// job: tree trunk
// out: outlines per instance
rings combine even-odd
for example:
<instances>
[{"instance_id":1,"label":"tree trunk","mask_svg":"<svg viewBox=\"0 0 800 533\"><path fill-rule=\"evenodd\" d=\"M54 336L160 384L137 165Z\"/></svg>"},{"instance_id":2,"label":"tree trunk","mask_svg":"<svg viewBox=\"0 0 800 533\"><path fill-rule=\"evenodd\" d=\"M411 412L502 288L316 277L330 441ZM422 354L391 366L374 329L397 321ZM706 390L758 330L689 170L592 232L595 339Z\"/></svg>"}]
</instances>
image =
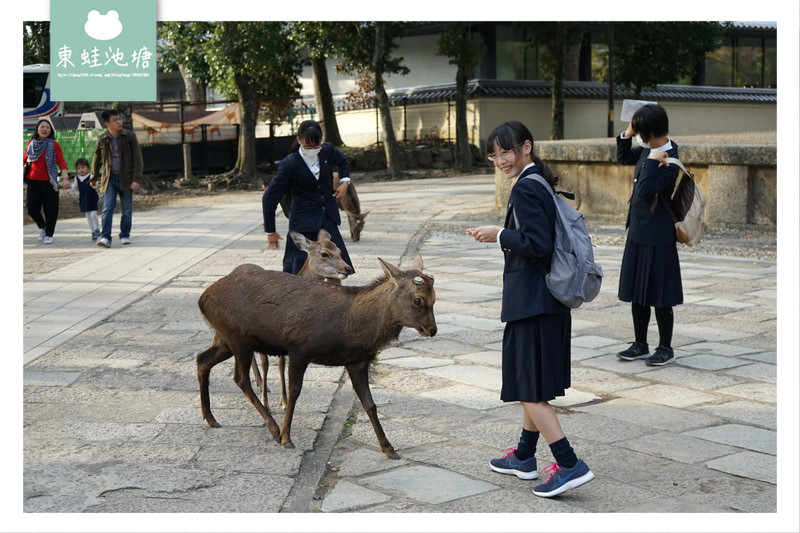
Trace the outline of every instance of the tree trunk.
<instances>
[{"instance_id":1,"label":"tree trunk","mask_svg":"<svg viewBox=\"0 0 800 533\"><path fill-rule=\"evenodd\" d=\"M335 110L332 94L329 83L326 65L326 58L312 58L312 65L314 86L317 109L322 130L324 140L331 143L336 146L340 146L344 143L341 138L336 119Z\"/></svg>"},{"instance_id":2,"label":"tree trunk","mask_svg":"<svg viewBox=\"0 0 800 533\"><path fill-rule=\"evenodd\" d=\"M552 104L552 126L550 140L559 140L564 138L564 99L563 95L564 77L564 65L566 53L565 41L566 39L566 32L565 23L561 22L556 22L556 36L552 45L553 69Z\"/></svg>"},{"instance_id":3,"label":"tree trunk","mask_svg":"<svg viewBox=\"0 0 800 533\"><path fill-rule=\"evenodd\" d=\"M179 64L178 68L184 84L186 100L192 102L205 102L205 94L203 90L202 85L190 77L187 70L183 64ZM191 178L191 145L185 142L182 146L184 177L187 180ZM202 110L204 105L184 106L184 111L189 110Z\"/></svg>"},{"instance_id":4,"label":"tree trunk","mask_svg":"<svg viewBox=\"0 0 800 533\"><path fill-rule=\"evenodd\" d=\"M382 121L384 133L384 147L387 163L387 173L393 177L399 175L399 156L397 148L397 144L392 121L388 98L385 88L383 78L383 65L382 61L384 46L384 23L380 22L376 24L375 35L375 45L372 66L372 70L375 77L375 94Z\"/></svg>"},{"instance_id":5,"label":"tree trunk","mask_svg":"<svg viewBox=\"0 0 800 533\"><path fill-rule=\"evenodd\" d=\"M472 154L469 142L469 134L467 122L467 68L463 65L459 65L456 75L456 91L455 98L456 120L456 141L455 152L456 168L462 171L469 171L472 167Z\"/></svg>"},{"instance_id":6,"label":"tree trunk","mask_svg":"<svg viewBox=\"0 0 800 533\"><path fill-rule=\"evenodd\" d=\"M241 128L239 133L237 161L232 173L244 174L249 178L254 178L256 174L255 139L255 131L259 105L254 91L250 85L250 79L246 75L236 74L235 79L241 110Z\"/></svg>"}]
</instances>

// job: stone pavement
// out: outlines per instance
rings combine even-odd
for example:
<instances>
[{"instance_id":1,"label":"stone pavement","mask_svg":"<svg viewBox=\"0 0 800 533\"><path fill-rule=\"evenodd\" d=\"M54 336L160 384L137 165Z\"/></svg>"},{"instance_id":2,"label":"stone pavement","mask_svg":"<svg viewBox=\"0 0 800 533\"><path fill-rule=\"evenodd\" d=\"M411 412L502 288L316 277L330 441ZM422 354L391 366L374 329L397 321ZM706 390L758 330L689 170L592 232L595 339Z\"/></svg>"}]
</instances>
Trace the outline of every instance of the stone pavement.
<instances>
[{"instance_id":1,"label":"stone pavement","mask_svg":"<svg viewBox=\"0 0 800 533\"><path fill-rule=\"evenodd\" d=\"M520 406L499 402L502 325L499 321L502 255L495 245L480 244L462 234L468 226L500 222L502 215L493 212L493 177L479 176L359 184L362 205L370 212L360 243L346 241L357 272L345 284L362 285L382 273L376 256L402 266L419 252L436 281L438 336L427 339L408 329L377 357L371 387L386 434L403 459L390 461L379 450L372 428L341 368L310 367L293 423L294 450L283 450L271 440L258 415L232 380L232 361L218 365L211 373L211 402L222 429L209 428L201 418L193 356L210 345L211 335L197 307L197 298L208 285L245 261L279 270L282 252L266 251L260 220L260 193L235 194L221 201L135 212L132 246L105 250L92 245L84 219L60 220L52 248L36 243L34 226L24 226L23 465L23 521L43 529L56 513L308 513L313 518L332 512L309 528L339 523L335 516L406 513L488 513L663 513L660 525L690 513L723 513L720 519L753 530L786 528L786 520L777 522L779 480L792 487L797 481L777 474L777 262L695 254L680 248L686 303L675 310L675 364L659 368L619 360L613 355L633 339L629 308L615 298L621 247L599 246L596 253L606 275L600 297L573 312L573 388L556 403L567 436L598 477L588 485L551 500L537 498L529 491L535 483L493 473L486 462L517 442L521 420ZM177 521L175 527L226 530L232 527L224 516L204 515L196 523ZM468 531L495 527L465 515L436 529ZM542 441L537 456L541 467L553 461ZM555 515L515 515L508 520L546 520ZM269 372L271 392L277 390L277 366ZM283 414L273 393L270 399L278 421ZM649 342L658 344L654 320Z\"/></svg>"}]
</instances>

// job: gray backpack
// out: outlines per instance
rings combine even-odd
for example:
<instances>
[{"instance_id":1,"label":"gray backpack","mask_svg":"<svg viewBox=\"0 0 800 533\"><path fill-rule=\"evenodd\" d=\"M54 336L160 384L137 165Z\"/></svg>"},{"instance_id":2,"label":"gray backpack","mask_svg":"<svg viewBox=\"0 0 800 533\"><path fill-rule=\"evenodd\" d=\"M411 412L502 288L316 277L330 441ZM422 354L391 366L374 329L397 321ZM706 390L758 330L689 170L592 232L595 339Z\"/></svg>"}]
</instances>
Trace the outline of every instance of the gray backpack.
<instances>
[{"instance_id":1,"label":"gray backpack","mask_svg":"<svg viewBox=\"0 0 800 533\"><path fill-rule=\"evenodd\" d=\"M556 212L554 249L550 270L545 279L548 288L553 297L569 308L577 308L584 302L592 301L600 291L603 275L602 269L594 260L593 246L584 221L583 215L573 207L556 192L542 176L535 174L523 177L533 179L545 186L548 192L552 192Z\"/></svg>"}]
</instances>

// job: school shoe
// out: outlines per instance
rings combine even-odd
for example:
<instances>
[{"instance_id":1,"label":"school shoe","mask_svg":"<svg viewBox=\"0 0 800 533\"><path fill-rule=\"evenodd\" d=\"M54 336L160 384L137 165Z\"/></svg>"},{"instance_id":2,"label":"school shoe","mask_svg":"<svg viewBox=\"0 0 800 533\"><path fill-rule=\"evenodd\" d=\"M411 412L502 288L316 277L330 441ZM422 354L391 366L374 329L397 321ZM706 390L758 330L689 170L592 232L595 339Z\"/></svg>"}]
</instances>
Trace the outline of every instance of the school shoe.
<instances>
[{"instance_id":1,"label":"school shoe","mask_svg":"<svg viewBox=\"0 0 800 533\"><path fill-rule=\"evenodd\" d=\"M97 241L97 245L103 247L108 248L112 247L111 246L110 240L104 237L102 238L101 238Z\"/></svg>"},{"instance_id":2,"label":"school shoe","mask_svg":"<svg viewBox=\"0 0 800 533\"><path fill-rule=\"evenodd\" d=\"M617 354L618 358L629 361L645 358L649 357L649 349L648 344L636 341L638 342L633 342L629 348Z\"/></svg>"},{"instance_id":3,"label":"school shoe","mask_svg":"<svg viewBox=\"0 0 800 533\"><path fill-rule=\"evenodd\" d=\"M653 355L647 358L646 363L649 366L663 366L674 362L675 360L673 349L668 347L658 346Z\"/></svg>"},{"instance_id":4,"label":"school shoe","mask_svg":"<svg viewBox=\"0 0 800 533\"><path fill-rule=\"evenodd\" d=\"M130 238L126 237L121 237L120 239L120 243L123 245L130 245L131 243L131 242Z\"/></svg>"},{"instance_id":5,"label":"school shoe","mask_svg":"<svg viewBox=\"0 0 800 533\"><path fill-rule=\"evenodd\" d=\"M42 240L43 244L52 244L53 242L53 238L50 236L45 236Z\"/></svg>"},{"instance_id":6,"label":"school shoe","mask_svg":"<svg viewBox=\"0 0 800 533\"><path fill-rule=\"evenodd\" d=\"M545 483L537 486L533 490L534 494L541 497L552 497L561 494L570 489L578 487L590 481L595 477L593 473L583 461L579 459L575 466L571 468L560 467L556 462L543 469L543 472L550 474Z\"/></svg>"},{"instance_id":7,"label":"school shoe","mask_svg":"<svg viewBox=\"0 0 800 533\"><path fill-rule=\"evenodd\" d=\"M101 234L100 230L94 230L91 237L93 241L95 241L99 238Z\"/></svg>"},{"instance_id":8,"label":"school shoe","mask_svg":"<svg viewBox=\"0 0 800 533\"><path fill-rule=\"evenodd\" d=\"M527 459L523 460L518 459L515 453L516 450L510 448L505 450L507 453L503 457L490 460L489 465L493 471L504 474L512 474L523 480L532 480L538 478L537 466L535 457L531 457Z\"/></svg>"},{"instance_id":9,"label":"school shoe","mask_svg":"<svg viewBox=\"0 0 800 533\"><path fill-rule=\"evenodd\" d=\"M46 236L46 230L44 229L40 229L39 231L38 240L43 242L43 241Z\"/></svg>"}]
</instances>

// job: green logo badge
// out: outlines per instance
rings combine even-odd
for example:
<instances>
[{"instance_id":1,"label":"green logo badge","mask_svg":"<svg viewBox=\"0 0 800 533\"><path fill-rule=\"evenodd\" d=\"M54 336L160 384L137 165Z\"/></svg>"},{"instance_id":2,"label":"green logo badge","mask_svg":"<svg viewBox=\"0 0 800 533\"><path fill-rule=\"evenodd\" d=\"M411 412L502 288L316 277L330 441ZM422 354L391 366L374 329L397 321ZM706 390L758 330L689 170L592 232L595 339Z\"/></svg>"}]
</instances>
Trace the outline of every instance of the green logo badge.
<instances>
[{"instance_id":1,"label":"green logo badge","mask_svg":"<svg viewBox=\"0 0 800 533\"><path fill-rule=\"evenodd\" d=\"M157 100L156 71L156 0L50 0L51 22L51 91L53 100L64 101L153 101Z\"/></svg>"}]
</instances>

